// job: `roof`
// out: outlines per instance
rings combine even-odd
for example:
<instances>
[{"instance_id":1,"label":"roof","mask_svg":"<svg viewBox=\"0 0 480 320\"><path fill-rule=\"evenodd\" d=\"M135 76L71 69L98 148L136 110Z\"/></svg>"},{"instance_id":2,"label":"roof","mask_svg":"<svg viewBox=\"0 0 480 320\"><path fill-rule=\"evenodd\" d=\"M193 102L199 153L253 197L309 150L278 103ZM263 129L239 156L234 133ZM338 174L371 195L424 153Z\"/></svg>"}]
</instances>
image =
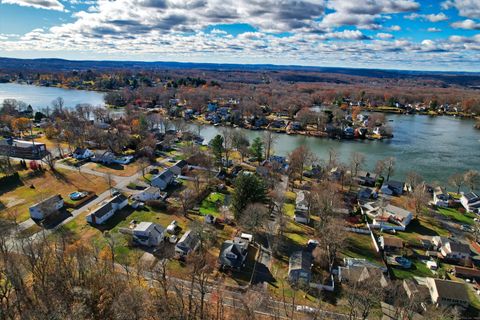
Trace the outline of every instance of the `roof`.
<instances>
[{"instance_id":1,"label":"roof","mask_svg":"<svg viewBox=\"0 0 480 320\"><path fill-rule=\"evenodd\" d=\"M98 218L101 218L113 209L112 204L118 204L123 202L128 199L122 194L119 194L109 200L100 207L91 213L93 215Z\"/></svg>"},{"instance_id":2,"label":"roof","mask_svg":"<svg viewBox=\"0 0 480 320\"><path fill-rule=\"evenodd\" d=\"M383 236L383 242L384 246L390 247L403 248L403 240L397 237L389 237Z\"/></svg>"},{"instance_id":3,"label":"roof","mask_svg":"<svg viewBox=\"0 0 480 320\"><path fill-rule=\"evenodd\" d=\"M480 197L474 192L470 192L468 193L467 193L463 195L468 201L468 202L473 201L477 201L475 200L480 199Z\"/></svg>"},{"instance_id":4,"label":"roof","mask_svg":"<svg viewBox=\"0 0 480 320\"><path fill-rule=\"evenodd\" d=\"M150 222L139 222L141 223L137 224L133 230L135 233L135 231L142 232L146 232L150 230L148 229L152 229L158 232L158 233L162 233L164 230L165 229L161 226L157 224Z\"/></svg>"},{"instance_id":5,"label":"roof","mask_svg":"<svg viewBox=\"0 0 480 320\"><path fill-rule=\"evenodd\" d=\"M405 218L412 214L408 211L408 210L388 204L385 208L385 210L389 213L399 217Z\"/></svg>"},{"instance_id":6,"label":"roof","mask_svg":"<svg viewBox=\"0 0 480 320\"><path fill-rule=\"evenodd\" d=\"M310 252L304 251L297 251L293 253L292 254L289 259L289 272L295 270L302 270L306 272L310 272L312 263L312 255Z\"/></svg>"},{"instance_id":7,"label":"roof","mask_svg":"<svg viewBox=\"0 0 480 320\"><path fill-rule=\"evenodd\" d=\"M248 243L241 241L228 240L223 242L220 250L219 261L222 265L225 265L234 268L240 268L242 265L247 254Z\"/></svg>"},{"instance_id":8,"label":"roof","mask_svg":"<svg viewBox=\"0 0 480 320\"><path fill-rule=\"evenodd\" d=\"M76 154L84 154L87 149L85 148L77 147L74 151L73 153Z\"/></svg>"},{"instance_id":9,"label":"roof","mask_svg":"<svg viewBox=\"0 0 480 320\"><path fill-rule=\"evenodd\" d=\"M31 208L44 207L42 208L48 207L46 208L54 206L55 203L63 200L63 198L58 194L56 195L54 195L46 199L41 201L30 207Z\"/></svg>"},{"instance_id":10,"label":"roof","mask_svg":"<svg viewBox=\"0 0 480 320\"><path fill-rule=\"evenodd\" d=\"M13 142L13 146L20 148L29 148L35 146L46 146L44 145L46 144L37 142L21 140L14 139Z\"/></svg>"},{"instance_id":11,"label":"roof","mask_svg":"<svg viewBox=\"0 0 480 320\"><path fill-rule=\"evenodd\" d=\"M144 193L149 194L154 194L161 191L159 188L152 186L151 186L147 188L140 193Z\"/></svg>"},{"instance_id":12,"label":"roof","mask_svg":"<svg viewBox=\"0 0 480 320\"><path fill-rule=\"evenodd\" d=\"M471 251L469 246L466 244L455 242L449 242L451 251L454 252L456 252L470 254Z\"/></svg>"},{"instance_id":13,"label":"roof","mask_svg":"<svg viewBox=\"0 0 480 320\"><path fill-rule=\"evenodd\" d=\"M396 189L403 189L404 185L404 183L399 181L391 180L384 182L384 184L390 187L392 187Z\"/></svg>"},{"instance_id":14,"label":"roof","mask_svg":"<svg viewBox=\"0 0 480 320\"><path fill-rule=\"evenodd\" d=\"M437 291L440 298L456 300L469 301L468 293L464 284L462 283L451 281L450 280L432 279Z\"/></svg>"},{"instance_id":15,"label":"roof","mask_svg":"<svg viewBox=\"0 0 480 320\"><path fill-rule=\"evenodd\" d=\"M386 283L382 270L378 268L373 267L359 266L350 266L348 267L342 268L341 274L342 278L347 281L355 283L356 282L362 282L372 278L376 278L381 283L385 281Z\"/></svg>"},{"instance_id":16,"label":"roof","mask_svg":"<svg viewBox=\"0 0 480 320\"><path fill-rule=\"evenodd\" d=\"M188 165L188 163L184 160L178 160L180 161L176 162L174 166L181 168L182 168Z\"/></svg>"},{"instance_id":17,"label":"roof","mask_svg":"<svg viewBox=\"0 0 480 320\"><path fill-rule=\"evenodd\" d=\"M166 181L169 181L174 178L175 175L174 174L170 169L166 169L156 176L152 178L152 180L159 179Z\"/></svg>"},{"instance_id":18,"label":"roof","mask_svg":"<svg viewBox=\"0 0 480 320\"><path fill-rule=\"evenodd\" d=\"M177 247L181 249L186 248L193 249L196 247L200 240L200 238L194 233L190 229L185 232L185 233L180 239L177 244Z\"/></svg>"},{"instance_id":19,"label":"roof","mask_svg":"<svg viewBox=\"0 0 480 320\"><path fill-rule=\"evenodd\" d=\"M480 270L476 269L459 266L454 266L454 270L456 275L461 275L469 277L480 277Z\"/></svg>"}]
</instances>

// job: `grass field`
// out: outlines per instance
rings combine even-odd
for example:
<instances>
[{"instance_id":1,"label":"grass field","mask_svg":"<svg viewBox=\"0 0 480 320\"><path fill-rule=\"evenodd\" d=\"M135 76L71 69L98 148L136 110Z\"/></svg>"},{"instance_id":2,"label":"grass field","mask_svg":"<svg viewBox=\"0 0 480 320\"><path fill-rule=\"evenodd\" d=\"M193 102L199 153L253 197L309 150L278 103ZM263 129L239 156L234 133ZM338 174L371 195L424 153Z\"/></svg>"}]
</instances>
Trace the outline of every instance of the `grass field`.
<instances>
[{"instance_id":1,"label":"grass field","mask_svg":"<svg viewBox=\"0 0 480 320\"><path fill-rule=\"evenodd\" d=\"M438 208L438 212L443 215L450 218L452 220L459 223L464 224L473 225L474 221L475 215L471 213L462 213L457 210L458 209L452 208Z\"/></svg>"},{"instance_id":2,"label":"grass field","mask_svg":"<svg viewBox=\"0 0 480 320\"><path fill-rule=\"evenodd\" d=\"M221 193L215 192L211 192L202 202L200 208L200 212L202 215L206 215L210 214L216 217L220 216L219 215L219 209L224 203L225 199L225 195Z\"/></svg>"},{"instance_id":3,"label":"grass field","mask_svg":"<svg viewBox=\"0 0 480 320\"><path fill-rule=\"evenodd\" d=\"M105 165L94 163L89 163L85 165L85 167L98 172L104 173L108 173L119 176L126 177L132 176L140 170L140 166L136 163L132 163L127 165L114 164L110 165Z\"/></svg>"},{"instance_id":4,"label":"grass field","mask_svg":"<svg viewBox=\"0 0 480 320\"><path fill-rule=\"evenodd\" d=\"M108 189L106 181L101 177L96 176L84 173L79 173L75 171L59 169L57 175L52 174L49 170L40 175L33 177L28 177L22 173L22 181L23 185L21 185L0 195L0 202L5 206L5 210L0 211L0 217L5 218L12 216L16 217L17 222L22 222L30 218L28 208L34 204L55 194L60 194L64 198L68 198L69 193L79 190L87 190L98 194Z\"/></svg>"},{"instance_id":5,"label":"grass field","mask_svg":"<svg viewBox=\"0 0 480 320\"><path fill-rule=\"evenodd\" d=\"M362 258L374 263L381 265L383 265L383 261L379 254L373 246L372 240L370 235L359 234L350 232L347 238L347 244L344 249L340 252L343 257Z\"/></svg>"}]
</instances>

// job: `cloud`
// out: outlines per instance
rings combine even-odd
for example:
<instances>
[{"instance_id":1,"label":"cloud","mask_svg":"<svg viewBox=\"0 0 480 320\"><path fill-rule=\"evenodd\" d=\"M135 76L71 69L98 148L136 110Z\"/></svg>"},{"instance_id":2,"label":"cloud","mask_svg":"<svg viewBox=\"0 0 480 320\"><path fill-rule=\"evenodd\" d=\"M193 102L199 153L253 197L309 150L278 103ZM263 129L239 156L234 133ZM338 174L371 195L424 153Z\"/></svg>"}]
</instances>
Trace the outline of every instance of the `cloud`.
<instances>
[{"instance_id":1,"label":"cloud","mask_svg":"<svg viewBox=\"0 0 480 320\"><path fill-rule=\"evenodd\" d=\"M405 16L406 19L412 20L421 19L427 21L434 22L438 22L445 21L449 19L442 11L441 13L435 14L423 14L413 13Z\"/></svg>"},{"instance_id":2,"label":"cloud","mask_svg":"<svg viewBox=\"0 0 480 320\"><path fill-rule=\"evenodd\" d=\"M447 0L442 3L442 7L445 9L456 8L461 16L469 18L480 18L480 1L476 0Z\"/></svg>"},{"instance_id":3,"label":"cloud","mask_svg":"<svg viewBox=\"0 0 480 320\"><path fill-rule=\"evenodd\" d=\"M391 26L389 29L389 30L394 31L400 31L401 29L402 28L398 25L393 25L395 26Z\"/></svg>"},{"instance_id":4,"label":"cloud","mask_svg":"<svg viewBox=\"0 0 480 320\"><path fill-rule=\"evenodd\" d=\"M388 33L377 33L376 36L377 38L382 39L392 39L394 36L392 34Z\"/></svg>"},{"instance_id":5,"label":"cloud","mask_svg":"<svg viewBox=\"0 0 480 320\"><path fill-rule=\"evenodd\" d=\"M441 32L442 30L438 28L434 27L431 27L426 30L429 32Z\"/></svg>"},{"instance_id":6,"label":"cloud","mask_svg":"<svg viewBox=\"0 0 480 320\"><path fill-rule=\"evenodd\" d=\"M452 27L458 29L476 30L480 30L480 23L478 23L470 19L465 19L467 20L459 21L455 22L451 24Z\"/></svg>"},{"instance_id":7,"label":"cloud","mask_svg":"<svg viewBox=\"0 0 480 320\"><path fill-rule=\"evenodd\" d=\"M40 9L54 10L59 11L64 11L65 9L62 3L61 3L57 0L1 0L1 3L6 4L11 4L28 7L32 7Z\"/></svg>"}]
</instances>

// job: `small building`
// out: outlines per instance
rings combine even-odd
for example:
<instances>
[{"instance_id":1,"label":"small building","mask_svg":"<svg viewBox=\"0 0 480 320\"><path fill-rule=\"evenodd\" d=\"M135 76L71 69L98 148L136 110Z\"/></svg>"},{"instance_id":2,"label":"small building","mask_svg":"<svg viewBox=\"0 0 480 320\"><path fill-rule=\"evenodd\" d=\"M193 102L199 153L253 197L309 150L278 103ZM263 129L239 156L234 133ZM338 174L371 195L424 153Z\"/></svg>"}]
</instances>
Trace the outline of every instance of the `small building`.
<instances>
[{"instance_id":1,"label":"small building","mask_svg":"<svg viewBox=\"0 0 480 320\"><path fill-rule=\"evenodd\" d=\"M430 296L428 288L424 285L419 284L417 280L415 278L411 279L407 279L403 280L403 287L408 298L414 301L422 302L426 301L429 297Z\"/></svg>"},{"instance_id":2,"label":"small building","mask_svg":"<svg viewBox=\"0 0 480 320\"><path fill-rule=\"evenodd\" d=\"M308 211L310 206L308 201L309 193L306 191L300 191L296 194L296 198L295 202L296 206L296 210L304 211Z\"/></svg>"},{"instance_id":3,"label":"small building","mask_svg":"<svg viewBox=\"0 0 480 320\"><path fill-rule=\"evenodd\" d=\"M360 185L371 187L374 187L377 177L378 176L374 173L373 173L366 171L359 171L358 170L356 179Z\"/></svg>"},{"instance_id":4,"label":"small building","mask_svg":"<svg viewBox=\"0 0 480 320\"><path fill-rule=\"evenodd\" d=\"M133 239L138 243L145 246L152 247L158 246L164 240L165 236L165 229L161 226L157 224L150 222L141 222L137 224L133 230Z\"/></svg>"},{"instance_id":5,"label":"small building","mask_svg":"<svg viewBox=\"0 0 480 320\"><path fill-rule=\"evenodd\" d=\"M144 190L132 196L132 199L138 201L142 201L142 202L154 200L161 198L161 191L158 187L150 186Z\"/></svg>"},{"instance_id":6,"label":"small building","mask_svg":"<svg viewBox=\"0 0 480 320\"><path fill-rule=\"evenodd\" d=\"M295 222L305 224L309 224L310 222L310 216L307 211L300 210L296 210L294 214L294 220Z\"/></svg>"},{"instance_id":7,"label":"small building","mask_svg":"<svg viewBox=\"0 0 480 320\"><path fill-rule=\"evenodd\" d=\"M64 201L61 195L57 194L37 203L29 208L30 217L35 220L42 220L46 218L61 209L64 205Z\"/></svg>"},{"instance_id":8,"label":"small building","mask_svg":"<svg viewBox=\"0 0 480 320\"><path fill-rule=\"evenodd\" d=\"M397 237L381 236L379 239L380 246L384 252L390 253L393 252L398 252L402 250L404 246L403 240Z\"/></svg>"},{"instance_id":9,"label":"small building","mask_svg":"<svg viewBox=\"0 0 480 320\"><path fill-rule=\"evenodd\" d=\"M164 190L174 181L175 177L174 173L169 169L166 169L159 174L153 177L151 181L151 185L158 188L163 191Z\"/></svg>"},{"instance_id":10,"label":"small building","mask_svg":"<svg viewBox=\"0 0 480 320\"><path fill-rule=\"evenodd\" d=\"M467 308L469 306L470 302L465 284L448 280L444 280L431 278L426 278L426 284L429 291L431 300L434 305L443 307L458 306L463 308Z\"/></svg>"},{"instance_id":11,"label":"small building","mask_svg":"<svg viewBox=\"0 0 480 320\"><path fill-rule=\"evenodd\" d=\"M27 159L41 159L47 155L48 151L45 144L37 142L31 141L20 140L11 138L5 139L0 139L0 155L20 158Z\"/></svg>"},{"instance_id":12,"label":"small building","mask_svg":"<svg viewBox=\"0 0 480 320\"><path fill-rule=\"evenodd\" d=\"M78 160L82 160L91 158L94 154L94 152L86 148L83 148L77 147L72 154L72 157Z\"/></svg>"},{"instance_id":13,"label":"small building","mask_svg":"<svg viewBox=\"0 0 480 320\"><path fill-rule=\"evenodd\" d=\"M102 203L102 205L86 216L86 220L88 223L100 225L103 224L119 210L123 209L128 203L128 199L124 195L120 194Z\"/></svg>"},{"instance_id":14,"label":"small building","mask_svg":"<svg viewBox=\"0 0 480 320\"><path fill-rule=\"evenodd\" d=\"M382 269L376 267L362 266L354 266L351 265L347 266L338 268L338 278L340 282L344 283L348 283L353 285L356 283L360 283L369 280L385 289L388 285L388 281L384 274Z\"/></svg>"},{"instance_id":15,"label":"small building","mask_svg":"<svg viewBox=\"0 0 480 320\"><path fill-rule=\"evenodd\" d=\"M357 194L357 198L361 200L367 200L371 198L377 198L377 196L376 192L369 187L364 187L360 189Z\"/></svg>"},{"instance_id":16,"label":"small building","mask_svg":"<svg viewBox=\"0 0 480 320\"><path fill-rule=\"evenodd\" d=\"M392 230L405 231L406 228L410 223L413 218L413 214L407 210L389 204L383 207L382 205L377 202L368 202L361 205L361 210L363 214L368 216L373 219L372 226L376 228L387 230Z\"/></svg>"},{"instance_id":17,"label":"small building","mask_svg":"<svg viewBox=\"0 0 480 320\"><path fill-rule=\"evenodd\" d=\"M471 251L469 246L465 244L456 242L449 241L444 244L440 249L440 251L444 259L451 260L462 261L467 259L470 257L470 253Z\"/></svg>"},{"instance_id":18,"label":"small building","mask_svg":"<svg viewBox=\"0 0 480 320\"><path fill-rule=\"evenodd\" d=\"M433 195L433 203L435 206L442 207L448 207L449 205L450 195L443 190L444 189L440 187L436 187L434 190Z\"/></svg>"},{"instance_id":19,"label":"small building","mask_svg":"<svg viewBox=\"0 0 480 320\"><path fill-rule=\"evenodd\" d=\"M240 270L244 266L248 253L248 242L244 240L239 238L235 238L234 240L230 240L224 241L220 249L220 252L218 260L221 269L227 269Z\"/></svg>"},{"instance_id":20,"label":"small building","mask_svg":"<svg viewBox=\"0 0 480 320\"><path fill-rule=\"evenodd\" d=\"M384 194L389 195L398 196L402 195L405 187L405 183L403 182L393 180L389 180L389 181L384 182L381 188L381 192Z\"/></svg>"},{"instance_id":21,"label":"small building","mask_svg":"<svg viewBox=\"0 0 480 320\"><path fill-rule=\"evenodd\" d=\"M181 175L187 172L185 171L188 171L188 164L185 160L181 160L177 162L169 169L177 176Z\"/></svg>"},{"instance_id":22,"label":"small building","mask_svg":"<svg viewBox=\"0 0 480 320\"><path fill-rule=\"evenodd\" d=\"M116 159L115 155L111 152L107 151L95 151L92 157L91 156L91 161L96 162L94 163L110 164L114 163L115 159Z\"/></svg>"},{"instance_id":23,"label":"small building","mask_svg":"<svg viewBox=\"0 0 480 320\"><path fill-rule=\"evenodd\" d=\"M468 192L470 193L463 194L460 199L460 201L462 205L468 213L469 212L479 214L480 214L480 197L477 193L473 192Z\"/></svg>"},{"instance_id":24,"label":"small building","mask_svg":"<svg viewBox=\"0 0 480 320\"><path fill-rule=\"evenodd\" d=\"M288 279L291 284L303 286L308 286L312 278L312 274L311 271L313 258L311 252L305 251L296 251L290 256L289 260Z\"/></svg>"},{"instance_id":25,"label":"small building","mask_svg":"<svg viewBox=\"0 0 480 320\"><path fill-rule=\"evenodd\" d=\"M469 279L473 281L473 280L478 282L480 279L480 270L472 268L465 267L459 266L454 266L453 269L453 274L458 278Z\"/></svg>"},{"instance_id":26,"label":"small building","mask_svg":"<svg viewBox=\"0 0 480 320\"><path fill-rule=\"evenodd\" d=\"M187 230L177 243L175 247L175 252L181 256L187 256L188 254L197 250L200 245L200 237L191 230Z\"/></svg>"}]
</instances>

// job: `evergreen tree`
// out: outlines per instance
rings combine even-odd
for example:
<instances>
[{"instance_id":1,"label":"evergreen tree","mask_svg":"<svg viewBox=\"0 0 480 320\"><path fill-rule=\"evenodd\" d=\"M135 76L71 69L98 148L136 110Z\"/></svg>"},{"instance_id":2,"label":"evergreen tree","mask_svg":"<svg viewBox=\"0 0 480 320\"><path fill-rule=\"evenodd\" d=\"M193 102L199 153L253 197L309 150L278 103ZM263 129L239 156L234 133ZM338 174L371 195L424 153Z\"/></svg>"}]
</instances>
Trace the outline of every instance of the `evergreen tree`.
<instances>
[{"instance_id":1,"label":"evergreen tree","mask_svg":"<svg viewBox=\"0 0 480 320\"><path fill-rule=\"evenodd\" d=\"M258 137L254 139L250 148L250 151L252 155L257 161L261 161L262 160L263 152L263 143L261 138L259 137Z\"/></svg>"},{"instance_id":2,"label":"evergreen tree","mask_svg":"<svg viewBox=\"0 0 480 320\"><path fill-rule=\"evenodd\" d=\"M222 136L218 134L210 141L210 145L212 149L213 153L215 157L218 162L221 162L222 156L224 149L224 145L223 147L224 140Z\"/></svg>"},{"instance_id":3,"label":"evergreen tree","mask_svg":"<svg viewBox=\"0 0 480 320\"><path fill-rule=\"evenodd\" d=\"M234 186L234 192L232 198L232 205L234 214L236 219L239 220L245 208L250 204L254 203L263 202L266 198L266 188L263 181L257 176L253 174L241 174L235 179Z\"/></svg>"}]
</instances>

